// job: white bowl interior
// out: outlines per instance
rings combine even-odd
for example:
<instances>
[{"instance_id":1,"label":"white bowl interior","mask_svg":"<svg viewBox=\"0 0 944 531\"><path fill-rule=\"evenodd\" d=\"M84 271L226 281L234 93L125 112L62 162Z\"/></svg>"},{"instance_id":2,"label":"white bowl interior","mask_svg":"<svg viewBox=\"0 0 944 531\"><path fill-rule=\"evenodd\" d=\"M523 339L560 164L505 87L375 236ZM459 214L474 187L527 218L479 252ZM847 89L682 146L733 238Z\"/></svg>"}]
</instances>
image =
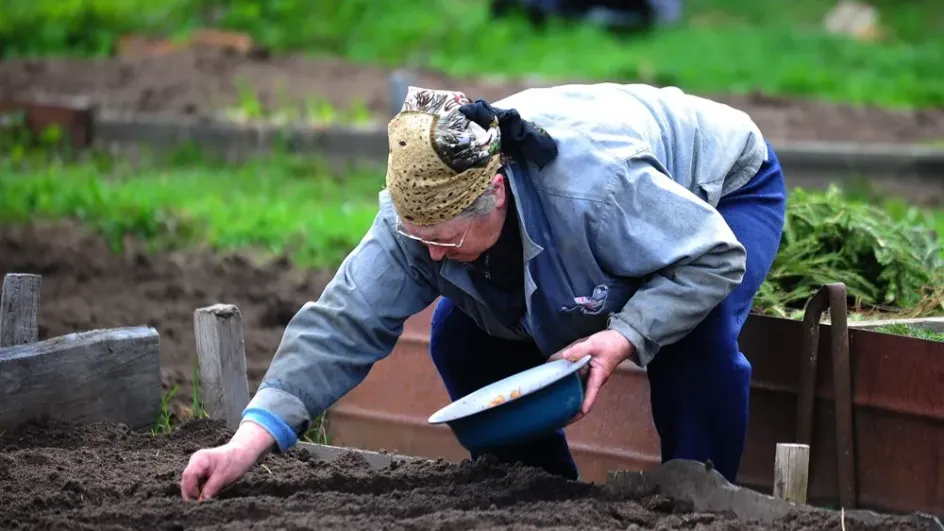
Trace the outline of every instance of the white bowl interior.
<instances>
[{"instance_id":1,"label":"white bowl interior","mask_svg":"<svg viewBox=\"0 0 944 531\"><path fill-rule=\"evenodd\" d=\"M428 422L432 424L438 424L469 416L532 393L580 370L589 363L592 356L588 355L575 362L561 359L546 363L513 375L484 387L444 407L429 417Z\"/></svg>"}]
</instances>

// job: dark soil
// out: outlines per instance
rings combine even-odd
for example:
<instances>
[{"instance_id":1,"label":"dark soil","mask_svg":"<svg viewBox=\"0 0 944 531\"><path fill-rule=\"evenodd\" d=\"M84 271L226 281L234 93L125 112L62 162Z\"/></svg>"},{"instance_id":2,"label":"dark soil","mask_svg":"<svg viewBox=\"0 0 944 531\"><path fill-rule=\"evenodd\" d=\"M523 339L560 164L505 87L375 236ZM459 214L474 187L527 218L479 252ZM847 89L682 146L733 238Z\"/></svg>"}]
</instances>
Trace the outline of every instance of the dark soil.
<instances>
[{"instance_id":1,"label":"dark soil","mask_svg":"<svg viewBox=\"0 0 944 531\"><path fill-rule=\"evenodd\" d=\"M164 390L180 384L174 403L176 413L186 415L182 409L191 402L193 368L196 358L192 313L198 308L220 303L237 304L242 314L250 391L254 392L267 368L289 320L306 301L318 299L329 277L327 273L303 273L291 268L288 259L257 266L242 256L223 256L206 251L156 255L137 250L115 255L97 236L85 232L72 222L18 227L0 225L0 273L30 273L42 275L39 327L40 340L75 332L104 328L147 325L159 331Z\"/></svg>"},{"instance_id":2,"label":"dark soil","mask_svg":"<svg viewBox=\"0 0 944 531\"><path fill-rule=\"evenodd\" d=\"M207 115L238 102L237 81L245 82L267 104L290 102L299 103L314 97L330 100L336 106L346 108L354 101L363 102L384 121L389 114L388 70L358 65L338 60L312 59L296 56L255 58L205 49L190 50L159 57L119 57L101 60L37 59L0 62L0 98L43 96L86 96L104 108L173 115ZM770 97L758 95L734 96L704 94L748 112L771 140L808 140L907 143L944 140L944 109L916 111L894 111L833 105L791 98ZM474 99L480 97L493 100L541 83L455 79L428 72L418 75L417 84L430 87L461 89ZM610 79L616 82L632 82L627 79Z\"/></svg>"},{"instance_id":3,"label":"dark soil","mask_svg":"<svg viewBox=\"0 0 944 531\"><path fill-rule=\"evenodd\" d=\"M616 499L601 487L552 477L537 469L503 465L487 459L456 464L421 461L374 472L357 454L347 454L331 464L311 458L304 450L294 449L286 455L270 456L216 499L198 504L180 499L179 477L193 451L226 442L232 433L213 421L191 421L169 437L134 433L119 425L101 424L72 428L66 426L32 427L0 437L0 529L126 530L243 529L575 529L666 530L683 529L740 531L766 529L819 531L840 528L839 515L793 517L770 527L736 522L733 516L696 513L655 493L640 500ZM909 522L889 518L887 525L867 527L847 524L847 530L915 529Z\"/></svg>"}]
</instances>

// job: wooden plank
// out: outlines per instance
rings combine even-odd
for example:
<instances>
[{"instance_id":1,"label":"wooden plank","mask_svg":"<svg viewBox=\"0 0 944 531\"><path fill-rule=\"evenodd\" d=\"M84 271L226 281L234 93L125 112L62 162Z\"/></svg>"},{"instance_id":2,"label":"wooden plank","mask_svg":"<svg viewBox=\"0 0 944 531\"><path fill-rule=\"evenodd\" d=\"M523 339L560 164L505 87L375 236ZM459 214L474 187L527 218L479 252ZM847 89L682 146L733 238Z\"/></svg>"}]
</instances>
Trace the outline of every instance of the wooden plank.
<instances>
[{"instance_id":1,"label":"wooden plank","mask_svg":"<svg viewBox=\"0 0 944 531\"><path fill-rule=\"evenodd\" d=\"M82 423L105 421L121 422L135 429L153 426L160 409L162 395L158 332L151 327L129 327L68 334L37 343L0 348L0 429L10 429L25 423L47 420Z\"/></svg>"},{"instance_id":2,"label":"wooden plank","mask_svg":"<svg viewBox=\"0 0 944 531\"><path fill-rule=\"evenodd\" d=\"M197 354L200 372L201 396L204 408L211 418L224 420L229 427L237 428L242 416L242 412L249 403L249 396L243 332L239 309L235 305L219 304L195 310L194 321Z\"/></svg>"},{"instance_id":3,"label":"wooden plank","mask_svg":"<svg viewBox=\"0 0 944 531\"><path fill-rule=\"evenodd\" d=\"M38 315L40 296L41 276L30 274L20 274L15 273L5 275L0 300L0 348L32 343L38 341Z\"/></svg>"},{"instance_id":4,"label":"wooden plank","mask_svg":"<svg viewBox=\"0 0 944 531\"><path fill-rule=\"evenodd\" d=\"M387 468L395 461L411 461L429 460L424 458L394 454L390 454L352 448L310 443L299 442L296 447L310 452L318 459L328 462L332 462L346 453L351 452L355 453L363 457L367 462L371 468L379 470Z\"/></svg>"},{"instance_id":5,"label":"wooden plank","mask_svg":"<svg viewBox=\"0 0 944 531\"><path fill-rule=\"evenodd\" d=\"M778 443L776 447L773 493L774 497L793 503L805 504L807 500L808 479L810 451L810 447L806 444Z\"/></svg>"}]
</instances>

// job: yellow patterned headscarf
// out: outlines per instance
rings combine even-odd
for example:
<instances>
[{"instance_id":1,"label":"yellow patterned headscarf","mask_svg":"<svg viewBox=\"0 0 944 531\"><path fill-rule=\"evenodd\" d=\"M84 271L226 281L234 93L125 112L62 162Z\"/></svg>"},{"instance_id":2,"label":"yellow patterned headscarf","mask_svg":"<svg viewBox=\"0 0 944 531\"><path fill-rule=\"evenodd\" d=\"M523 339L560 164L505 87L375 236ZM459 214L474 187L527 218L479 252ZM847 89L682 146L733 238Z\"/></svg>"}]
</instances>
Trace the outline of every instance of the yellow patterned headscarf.
<instances>
[{"instance_id":1,"label":"yellow patterned headscarf","mask_svg":"<svg viewBox=\"0 0 944 531\"><path fill-rule=\"evenodd\" d=\"M410 86L401 110L388 124L389 151L386 184L398 216L409 223L424 226L434 225L451 219L468 207L485 191L500 166L501 134L497 118L484 128L461 113L459 107L472 102L462 92L418 88Z\"/></svg>"}]
</instances>

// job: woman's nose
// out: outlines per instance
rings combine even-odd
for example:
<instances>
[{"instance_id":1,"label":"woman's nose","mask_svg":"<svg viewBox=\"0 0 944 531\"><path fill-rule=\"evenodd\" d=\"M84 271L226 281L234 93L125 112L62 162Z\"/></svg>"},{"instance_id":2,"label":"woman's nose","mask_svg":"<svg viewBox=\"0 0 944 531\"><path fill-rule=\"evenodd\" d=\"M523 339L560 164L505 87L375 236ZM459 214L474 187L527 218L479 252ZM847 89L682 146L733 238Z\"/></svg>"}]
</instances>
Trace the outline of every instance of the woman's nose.
<instances>
[{"instance_id":1,"label":"woman's nose","mask_svg":"<svg viewBox=\"0 0 944 531\"><path fill-rule=\"evenodd\" d=\"M438 261L442 260L446 253L446 249L442 247L430 245L428 248L430 256L433 261Z\"/></svg>"}]
</instances>

